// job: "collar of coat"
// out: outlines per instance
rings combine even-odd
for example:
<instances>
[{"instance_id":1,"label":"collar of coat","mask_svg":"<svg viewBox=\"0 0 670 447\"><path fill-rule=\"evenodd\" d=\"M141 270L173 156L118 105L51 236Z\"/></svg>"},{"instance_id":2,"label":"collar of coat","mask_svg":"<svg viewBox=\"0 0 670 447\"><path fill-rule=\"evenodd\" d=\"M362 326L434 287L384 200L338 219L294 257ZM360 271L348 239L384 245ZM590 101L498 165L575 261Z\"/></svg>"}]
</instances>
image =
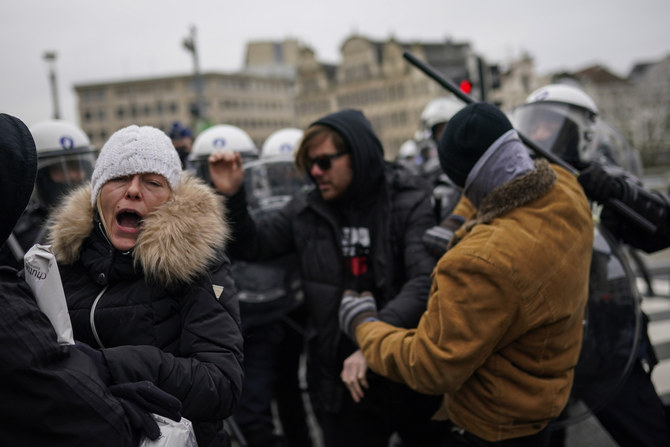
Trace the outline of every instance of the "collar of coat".
<instances>
[{"instance_id":1,"label":"collar of coat","mask_svg":"<svg viewBox=\"0 0 670 447\"><path fill-rule=\"evenodd\" d=\"M148 279L166 285L191 282L206 271L209 266L220 256L231 233L226 221L223 199L199 179L188 173L183 173L180 187L166 202L144 218L143 226L132 253L134 263L143 270ZM77 189L68 195L54 212L49 223L49 240L60 264L72 264L79 260L83 243L94 229L94 211L90 203L91 186L88 184Z\"/></svg>"},{"instance_id":2,"label":"collar of coat","mask_svg":"<svg viewBox=\"0 0 670 447\"><path fill-rule=\"evenodd\" d=\"M450 247L455 245L476 225L489 223L495 218L501 216L546 194L553 186L557 179L557 175L546 160L540 159L535 161L535 169L512 180L496 188L482 200L481 204L474 218L464 224L463 231L459 231L451 241Z\"/></svg>"}]
</instances>

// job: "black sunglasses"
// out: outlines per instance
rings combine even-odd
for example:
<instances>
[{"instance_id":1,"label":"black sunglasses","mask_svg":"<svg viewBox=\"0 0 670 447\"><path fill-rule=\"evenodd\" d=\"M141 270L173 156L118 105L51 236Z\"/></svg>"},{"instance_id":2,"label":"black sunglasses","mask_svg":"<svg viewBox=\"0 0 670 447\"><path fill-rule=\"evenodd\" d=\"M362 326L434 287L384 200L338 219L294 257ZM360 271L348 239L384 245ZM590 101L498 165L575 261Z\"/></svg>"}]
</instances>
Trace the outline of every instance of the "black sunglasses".
<instances>
[{"instance_id":1,"label":"black sunglasses","mask_svg":"<svg viewBox=\"0 0 670 447\"><path fill-rule=\"evenodd\" d=\"M345 151L341 151L333 154L325 155L313 158L307 158L306 166L309 173L312 169L315 164L323 171L329 170L332 166L332 160L349 153L350 152Z\"/></svg>"}]
</instances>

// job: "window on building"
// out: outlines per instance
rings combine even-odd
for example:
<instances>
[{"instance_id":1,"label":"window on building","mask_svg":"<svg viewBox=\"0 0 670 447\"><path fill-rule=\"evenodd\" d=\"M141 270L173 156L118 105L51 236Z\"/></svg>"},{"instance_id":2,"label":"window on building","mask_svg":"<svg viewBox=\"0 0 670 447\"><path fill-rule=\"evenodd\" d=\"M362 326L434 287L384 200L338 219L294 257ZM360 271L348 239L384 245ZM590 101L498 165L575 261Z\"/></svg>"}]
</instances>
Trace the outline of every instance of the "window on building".
<instances>
[{"instance_id":1,"label":"window on building","mask_svg":"<svg viewBox=\"0 0 670 447\"><path fill-rule=\"evenodd\" d=\"M89 89L83 92L81 96L83 102L87 103L89 102L102 101L105 96L105 92L104 88L96 88L94 89Z\"/></svg>"}]
</instances>

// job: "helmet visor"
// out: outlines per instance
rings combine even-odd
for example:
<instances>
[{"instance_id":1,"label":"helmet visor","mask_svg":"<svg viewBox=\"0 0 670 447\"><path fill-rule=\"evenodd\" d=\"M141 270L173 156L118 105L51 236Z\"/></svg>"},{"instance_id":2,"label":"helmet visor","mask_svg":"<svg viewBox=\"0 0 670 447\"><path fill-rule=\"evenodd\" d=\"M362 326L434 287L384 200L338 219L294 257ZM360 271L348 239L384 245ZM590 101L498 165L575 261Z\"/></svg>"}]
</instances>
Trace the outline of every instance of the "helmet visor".
<instances>
[{"instance_id":1,"label":"helmet visor","mask_svg":"<svg viewBox=\"0 0 670 447\"><path fill-rule=\"evenodd\" d=\"M190 157L191 163L195 171L196 176L204 180L208 184L212 184L209 172L209 166L208 155L203 155L205 156Z\"/></svg>"},{"instance_id":2,"label":"helmet visor","mask_svg":"<svg viewBox=\"0 0 670 447\"><path fill-rule=\"evenodd\" d=\"M38 163L38 171L36 181L36 188L39 200L43 206L51 207L64 195L76 187L83 184L91 179L95 161L95 155L91 152L84 152L64 155L61 151L60 154L46 157L40 156Z\"/></svg>"},{"instance_id":3,"label":"helmet visor","mask_svg":"<svg viewBox=\"0 0 670 447\"><path fill-rule=\"evenodd\" d=\"M513 115L517 130L544 150L552 153L570 163L579 163L579 134L578 127L570 118L570 106L564 104L550 103L533 103L519 107Z\"/></svg>"},{"instance_id":4,"label":"helmet visor","mask_svg":"<svg viewBox=\"0 0 670 447\"><path fill-rule=\"evenodd\" d=\"M307 182L303 174L297 170L291 158L283 161L269 159L250 163L245 166L244 181L250 208L270 209L279 207L289 200L292 195L305 186Z\"/></svg>"}]
</instances>

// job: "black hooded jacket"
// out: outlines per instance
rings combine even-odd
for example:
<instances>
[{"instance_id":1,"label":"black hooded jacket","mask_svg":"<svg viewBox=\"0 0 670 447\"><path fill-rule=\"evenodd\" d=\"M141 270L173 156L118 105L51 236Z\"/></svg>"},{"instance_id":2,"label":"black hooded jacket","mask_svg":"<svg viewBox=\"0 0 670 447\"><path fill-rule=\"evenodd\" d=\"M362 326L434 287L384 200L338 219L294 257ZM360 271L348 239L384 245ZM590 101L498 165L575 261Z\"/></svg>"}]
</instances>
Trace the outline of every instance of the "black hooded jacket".
<instances>
[{"instance_id":1,"label":"black hooded jacket","mask_svg":"<svg viewBox=\"0 0 670 447\"><path fill-rule=\"evenodd\" d=\"M344 357L356 349L338 327L338 310L342 294L351 283L342 248L342 225L361 225L370 229L371 243L368 261L372 275L366 282L374 294L380 319L397 326L414 328L426 307L433 261L421 241L424 231L434 225L429 190L420 178L411 175L408 171L384 161L382 147L366 118L359 111L345 110L327 116L314 123L332 127L342 136L350 149L354 174L352 183L342 198L325 202L317 189L300 192L277 214L255 222L247 212L243 190L229 199L228 204L234 237L230 248L232 257L249 260L269 259L290 252L297 254L309 320L308 336L308 378L313 395L325 411L338 411L344 392L339 375Z\"/></svg>"},{"instance_id":2,"label":"black hooded jacket","mask_svg":"<svg viewBox=\"0 0 670 447\"><path fill-rule=\"evenodd\" d=\"M111 396L97 374L96 367L88 357L79 351L58 344L56 334L49 320L39 309L31 290L14 268L0 266L0 393L0 445L61 446L95 445L100 446L123 446L138 445L137 434L133 433L120 403ZM29 200L33 187L37 164L34 141L24 123L10 115L0 114L0 210L0 242L5 242Z\"/></svg>"}]
</instances>

